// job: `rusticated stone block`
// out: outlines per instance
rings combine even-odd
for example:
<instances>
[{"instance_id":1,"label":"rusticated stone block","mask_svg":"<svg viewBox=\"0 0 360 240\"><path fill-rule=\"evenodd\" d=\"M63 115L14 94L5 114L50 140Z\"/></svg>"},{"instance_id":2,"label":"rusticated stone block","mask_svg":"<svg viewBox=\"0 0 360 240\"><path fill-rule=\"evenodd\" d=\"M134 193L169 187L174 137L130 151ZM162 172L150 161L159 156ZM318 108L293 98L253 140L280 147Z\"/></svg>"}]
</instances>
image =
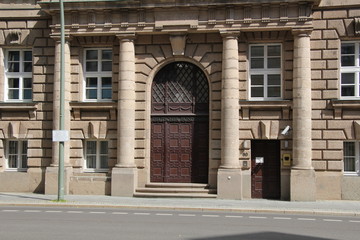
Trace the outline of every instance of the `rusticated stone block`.
<instances>
[{"instance_id":1,"label":"rusticated stone block","mask_svg":"<svg viewBox=\"0 0 360 240\"><path fill-rule=\"evenodd\" d=\"M330 10L328 11L324 11L323 14L323 18L326 19L334 19L347 18L347 10Z\"/></svg>"}]
</instances>

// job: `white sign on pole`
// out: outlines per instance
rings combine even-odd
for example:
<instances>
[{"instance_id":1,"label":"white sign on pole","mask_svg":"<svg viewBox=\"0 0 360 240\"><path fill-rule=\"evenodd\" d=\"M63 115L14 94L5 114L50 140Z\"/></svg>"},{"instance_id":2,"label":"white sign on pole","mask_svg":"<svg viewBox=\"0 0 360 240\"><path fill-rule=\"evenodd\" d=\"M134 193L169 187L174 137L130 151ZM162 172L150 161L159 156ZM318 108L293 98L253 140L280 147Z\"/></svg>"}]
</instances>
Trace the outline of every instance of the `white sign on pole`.
<instances>
[{"instance_id":1,"label":"white sign on pole","mask_svg":"<svg viewBox=\"0 0 360 240\"><path fill-rule=\"evenodd\" d=\"M65 130L53 130L52 133L52 138L53 142L65 142L69 141L69 131Z\"/></svg>"}]
</instances>

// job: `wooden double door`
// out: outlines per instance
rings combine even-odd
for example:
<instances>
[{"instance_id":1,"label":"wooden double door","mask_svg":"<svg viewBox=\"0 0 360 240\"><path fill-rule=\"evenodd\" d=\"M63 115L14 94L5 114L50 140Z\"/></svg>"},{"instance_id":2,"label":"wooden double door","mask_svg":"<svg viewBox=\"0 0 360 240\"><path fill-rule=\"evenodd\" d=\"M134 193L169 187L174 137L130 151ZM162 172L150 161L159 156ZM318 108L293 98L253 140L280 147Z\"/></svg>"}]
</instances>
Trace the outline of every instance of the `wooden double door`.
<instances>
[{"instance_id":1,"label":"wooden double door","mask_svg":"<svg viewBox=\"0 0 360 240\"><path fill-rule=\"evenodd\" d=\"M204 74L198 67L193 64L185 62L175 62L166 66L158 72L154 79L152 89L151 141L150 178L151 182L195 183L207 183L208 179L209 124L208 115L208 85L207 80Z\"/></svg>"},{"instance_id":2,"label":"wooden double door","mask_svg":"<svg viewBox=\"0 0 360 240\"><path fill-rule=\"evenodd\" d=\"M253 140L251 143L251 160L252 158L251 166L251 188L252 198L279 199L281 195L280 180L280 141L276 140Z\"/></svg>"}]
</instances>

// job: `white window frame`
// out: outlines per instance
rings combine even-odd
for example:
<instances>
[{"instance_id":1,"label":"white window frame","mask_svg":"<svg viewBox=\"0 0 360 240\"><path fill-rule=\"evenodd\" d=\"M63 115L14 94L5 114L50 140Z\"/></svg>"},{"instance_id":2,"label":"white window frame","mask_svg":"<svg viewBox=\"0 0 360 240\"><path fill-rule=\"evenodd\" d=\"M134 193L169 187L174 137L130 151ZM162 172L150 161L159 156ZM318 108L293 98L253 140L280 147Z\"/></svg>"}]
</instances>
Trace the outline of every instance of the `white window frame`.
<instances>
[{"instance_id":1,"label":"white window frame","mask_svg":"<svg viewBox=\"0 0 360 240\"><path fill-rule=\"evenodd\" d=\"M249 62L248 67L249 65L248 84L248 98L251 100L264 100L268 101L275 100L281 100L282 98L283 84L283 76L282 71L283 67L282 44L280 43L269 43L265 44L250 44L249 47ZM253 46L260 46L264 47L264 68L252 68L251 66L252 54L252 50L251 50ZM269 60L268 52L267 50L269 46L280 46L280 68L268 68L268 58ZM264 78L264 85L260 85L258 86L263 86L263 97L253 97L251 96L252 88L251 75L262 75ZM280 88L280 96L276 97L268 97L268 88L270 87L268 83L268 76L270 75L280 75L280 85L272 85L275 86L279 86Z\"/></svg>"},{"instance_id":2,"label":"white window frame","mask_svg":"<svg viewBox=\"0 0 360 240\"><path fill-rule=\"evenodd\" d=\"M109 50L112 52L111 67L113 63L113 50L110 48L87 48L85 49L84 50L84 62L83 67L84 71L84 83L83 100L87 102L107 102L112 101L112 97L109 98L110 99L104 98L102 96L102 90L105 89L110 89L111 93L111 96L112 96L112 88L113 84L112 71L102 71L101 72L103 59L102 58L102 54L101 54L103 50ZM92 51L94 50L98 51L98 58L96 61L98 66L97 71L87 71L86 66L87 62L94 62L94 60L88 60L86 55L87 51ZM91 90L89 89L96 89L97 94L97 98L95 99L87 98L87 90ZM102 88L102 78L111 78L111 87L107 88ZM97 86L95 87L87 87L87 79L90 78L96 78L97 80Z\"/></svg>"},{"instance_id":3,"label":"white window frame","mask_svg":"<svg viewBox=\"0 0 360 240\"><path fill-rule=\"evenodd\" d=\"M107 172L109 169L109 167L101 167L101 157L106 157L107 159L107 166L109 162L109 141L105 140L96 140L90 139L84 141L84 170L87 172ZM96 144L95 151L95 153L88 153L87 151L87 147L89 142L92 142ZM88 163L88 158L91 156L95 157L95 167L88 167L89 161ZM101 150L101 143L106 141L107 145L106 153L102 153Z\"/></svg>"},{"instance_id":4,"label":"white window frame","mask_svg":"<svg viewBox=\"0 0 360 240\"><path fill-rule=\"evenodd\" d=\"M354 55L355 65L353 66L342 66L342 56L346 56L345 54L343 55L341 51L340 56L340 64L341 68L340 75L340 95L341 99L359 99L360 97L360 46L360 41L343 41L342 43L341 41L341 46L340 50L342 48L343 44L354 44L355 46L355 50ZM355 77L355 81L354 84L342 84L342 74L345 73L354 73ZM342 87L348 85L350 85L348 86L354 85L355 90L354 92L354 96L342 96ZM347 55L350 56L350 54Z\"/></svg>"},{"instance_id":5,"label":"white window frame","mask_svg":"<svg viewBox=\"0 0 360 240\"><path fill-rule=\"evenodd\" d=\"M346 142L347 143L354 143L355 147L355 156L345 156L345 149L343 149L343 153L344 171L344 175L359 176L360 176L360 141L344 141L344 146ZM354 157L355 161L355 171L346 171L345 168L345 157Z\"/></svg>"},{"instance_id":6,"label":"white window frame","mask_svg":"<svg viewBox=\"0 0 360 240\"><path fill-rule=\"evenodd\" d=\"M28 168L27 162L28 160L28 141L26 140L22 140L10 139L6 141L6 171L26 171ZM16 152L14 153L10 153L10 146L11 142L15 142L17 143ZM16 159L15 158L16 163L16 167L14 167L10 166L10 159L13 155ZM24 147L23 143L25 143L26 141L26 152L23 152L23 147ZM23 158L26 158L26 166L23 166Z\"/></svg>"},{"instance_id":7,"label":"white window frame","mask_svg":"<svg viewBox=\"0 0 360 240\"><path fill-rule=\"evenodd\" d=\"M31 52L32 55L32 60L33 59L32 49L7 49L5 52L4 63L5 61L5 72L4 97L4 101L9 102L31 102L32 100L33 92L32 88L33 82L33 66L32 67L31 72L25 72L24 69L24 63L29 61L25 61L25 52ZM14 52L12 51L16 51L20 53L20 60L18 61L13 61L15 62L19 62L19 72L9 72L9 52ZM18 89L19 93L19 98L15 99L13 99L9 98L9 92L10 88L9 86L9 82L8 82L10 78L18 78L19 80L19 88L14 88L14 90ZM29 99L24 99L24 90L26 89L31 90L31 98ZM24 85L24 79L28 79L27 78L31 79L31 88L25 88ZM33 60L30 61L33 64Z\"/></svg>"}]
</instances>

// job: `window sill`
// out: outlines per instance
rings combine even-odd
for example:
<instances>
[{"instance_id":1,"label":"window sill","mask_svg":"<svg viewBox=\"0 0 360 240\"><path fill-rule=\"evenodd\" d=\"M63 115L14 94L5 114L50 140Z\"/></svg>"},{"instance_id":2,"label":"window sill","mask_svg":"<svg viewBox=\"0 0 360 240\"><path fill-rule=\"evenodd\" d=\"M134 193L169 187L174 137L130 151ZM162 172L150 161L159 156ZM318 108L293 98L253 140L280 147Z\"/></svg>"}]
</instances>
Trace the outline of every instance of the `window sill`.
<instances>
[{"instance_id":1,"label":"window sill","mask_svg":"<svg viewBox=\"0 0 360 240\"><path fill-rule=\"evenodd\" d=\"M29 117L30 119L35 118L35 113L37 109L37 103L33 102L0 102L0 108L1 112L29 112Z\"/></svg>"},{"instance_id":2,"label":"window sill","mask_svg":"<svg viewBox=\"0 0 360 240\"><path fill-rule=\"evenodd\" d=\"M239 101L240 107L241 112L242 110L242 118L245 119L249 119L250 114L250 110L280 110L282 111L283 119L290 119L290 110L292 107L292 102L289 100L268 101L262 100L264 101L245 100L241 100Z\"/></svg>"},{"instance_id":3,"label":"window sill","mask_svg":"<svg viewBox=\"0 0 360 240\"><path fill-rule=\"evenodd\" d=\"M109 111L110 113L110 120L116 120L116 115L117 103L115 102L70 102L71 112L72 110L73 117L76 121L81 119L81 112L101 111Z\"/></svg>"},{"instance_id":4,"label":"window sill","mask_svg":"<svg viewBox=\"0 0 360 240\"><path fill-rule=\"evenodd\" d=\"M331 99L331 104L334 109L335 119L341 119L343 109L359 109L360 107L360 99L345 99L347 100L341 99L342 100L333 99L332 101Z\"/></svg>"}]
</instances>

